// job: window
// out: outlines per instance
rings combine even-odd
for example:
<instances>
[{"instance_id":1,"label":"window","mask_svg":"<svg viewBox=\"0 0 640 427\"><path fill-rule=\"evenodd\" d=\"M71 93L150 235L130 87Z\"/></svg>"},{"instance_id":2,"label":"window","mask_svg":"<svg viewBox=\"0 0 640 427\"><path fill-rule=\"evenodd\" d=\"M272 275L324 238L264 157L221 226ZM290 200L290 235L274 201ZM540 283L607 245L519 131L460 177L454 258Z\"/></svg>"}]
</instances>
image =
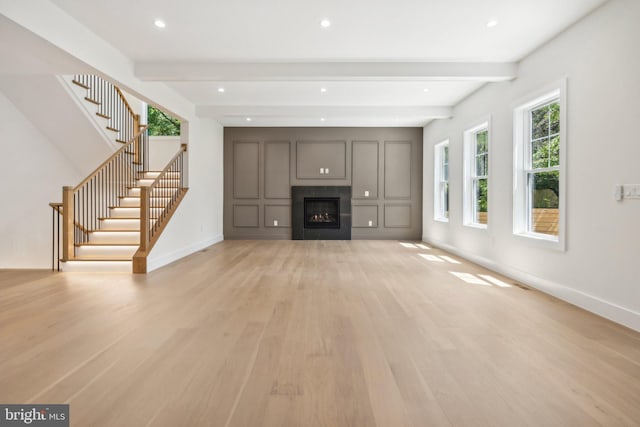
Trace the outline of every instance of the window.
<instances>
[{"instance_id":1,"label":"window","mask_svg":"<svg viewBox=\"0 0 640 427\"><path fill-rule=\"evenodd\" d=\"M449 215L449 140L437 144L434 148L434 219L442 221L448 221Z\"/></svg>"},{"instance_id":2,"label":"window","mask_svg":"<svg viewBox=\"0 0 640 427\"><path fill-rule=\"evenodd\" d=\"M488 223L488 202L489 180L489 124L486 122L464 132L465 182L463 208L464 220L464 224L481 228L486 228Z\"/></svg>"},{"instance_id":3,"label":"window","mask_svg":"<svg viewBox=\"0 0 640 427\"><path fill-rule=\"evenodd\" d=\"M563 232L563 213L564 197L563 172L565 133L564 84L559 88L522 106L515 110L515 160L514 233L561 243Z\"/></svg>"}]
</instances>

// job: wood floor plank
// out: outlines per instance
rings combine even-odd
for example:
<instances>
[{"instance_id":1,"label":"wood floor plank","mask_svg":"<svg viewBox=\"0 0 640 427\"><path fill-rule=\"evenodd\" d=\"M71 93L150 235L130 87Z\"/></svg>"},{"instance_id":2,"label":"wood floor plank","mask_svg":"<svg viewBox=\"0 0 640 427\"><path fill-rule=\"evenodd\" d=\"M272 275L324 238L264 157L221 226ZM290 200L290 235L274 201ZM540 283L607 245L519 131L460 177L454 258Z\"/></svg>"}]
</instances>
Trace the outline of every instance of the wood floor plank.
<instances>
[{"instance_id":1,"label":"wood floor plank","mask_svg":"<svg viewBox=\"0 0 640 427\"><path fill-rule=\"evenodd\" d=\"M640 419L640 334L522 285L441 250L399 241L225 241L147 275L63 273L0 270L0 403L70 403L72 426L346 426L398 427L439 426L637 426ZM490 275L510 288L482 283L480 275Z\"/></svg>"}]
</instances>

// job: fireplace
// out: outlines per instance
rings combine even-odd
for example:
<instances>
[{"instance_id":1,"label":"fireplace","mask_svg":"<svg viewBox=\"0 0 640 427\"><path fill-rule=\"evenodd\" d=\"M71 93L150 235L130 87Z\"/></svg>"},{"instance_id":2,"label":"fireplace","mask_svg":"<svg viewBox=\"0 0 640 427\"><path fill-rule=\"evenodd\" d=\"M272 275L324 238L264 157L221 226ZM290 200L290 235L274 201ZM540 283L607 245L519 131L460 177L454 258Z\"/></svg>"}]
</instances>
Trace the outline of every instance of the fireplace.
<instances>
[{"instance_id":1,"label":"fireplace","mask_svg":"<svg viewBox=\"0 0 640 427\"><path fill-rule=\"evenodd\" d=\"M292 239L297 240L351 240L351 186L292 186L291 190L292 198Z\"/></svg>"},{"instance_id":2,"label":"fireplace","mask_svg":"<svg viewBox=\"0 0 640 427\"><path fill-rule=\"evenodd\" d=\"M304 228L340 228L340 214L339 197L328 198L308 197L304 197Z\"/></svg>"}]
</instances>

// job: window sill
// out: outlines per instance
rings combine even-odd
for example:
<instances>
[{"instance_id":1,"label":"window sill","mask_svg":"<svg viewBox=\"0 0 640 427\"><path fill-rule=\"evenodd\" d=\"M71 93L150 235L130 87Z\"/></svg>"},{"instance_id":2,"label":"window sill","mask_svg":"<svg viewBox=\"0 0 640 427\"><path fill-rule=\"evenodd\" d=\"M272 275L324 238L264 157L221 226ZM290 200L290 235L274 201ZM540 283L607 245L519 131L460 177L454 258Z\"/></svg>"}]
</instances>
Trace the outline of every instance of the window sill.
<instances>
[{"instance_id":1,"label":"window sill","mask_svg":"<svg viewBox=\"0 0 640 427\"><path fill-rule=\"evenodd\" d=\"M515 237L527 242L532 245L547 249L552 249L557 251L564 252L565 250L564 244L560 237L561 236L555 236L538 233L526 232L517 232L513 234Z\"/></svg>"},{"instance_id":2,"label":"window sill","mask_svg":"<svg viewBox=\"0 0 640 427\"><path fill-rule=\"evenodd\" d=\"M474 223L465 223L464 226L467 227L480 230L486 230L488 229L488 225L484 224Z\"/></svg>"},{"instance_id":3,"label":"window sill","mask_svg":"<svg viewBox=\"0 0 640 427\"><path fill-rule=\"evenodd\" d=\"M441 217L438 217L434 218L434 221L445 223L449 223L449 219L447 218Z\"/></svg>"}]
</instances>

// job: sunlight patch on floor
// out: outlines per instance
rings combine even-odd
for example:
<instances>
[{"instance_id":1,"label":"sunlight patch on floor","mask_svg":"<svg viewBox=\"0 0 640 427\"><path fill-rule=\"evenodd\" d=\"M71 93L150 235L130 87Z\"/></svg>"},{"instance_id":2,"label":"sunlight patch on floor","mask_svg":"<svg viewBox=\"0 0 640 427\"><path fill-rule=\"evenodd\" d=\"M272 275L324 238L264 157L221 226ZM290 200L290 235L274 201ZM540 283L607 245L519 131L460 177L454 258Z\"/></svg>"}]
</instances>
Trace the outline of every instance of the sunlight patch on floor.
<instances>
[{"instance_id":1,"label":"sunlight patch on floor","mask_svg":"<svg viewBox=\"0 0 640 427\"><path fill-rule=\"evenodd\" d=\"M490 275L485 275L479 274L478 276L495 285L501 287L505 288L509 288L512 287L512 286Z\"/></svg>"},{"instance_id":2,"label":"sunlight patch on floor","mask_svg":"<svg viewBox=\"0 0 640 427\"><path fill-rule=\"evenodd\" d=\"M472 274L468 273L454 272L450 272L451 274L467 283L485 286L491 286L491 284Z\"/></svg>"},{"instance_id":3,"label":"sunlight patch on floor","mask_svg":"<svg viewBox=\"0 0 640 427\"><path fill-rule=\"evenodd\" d=\"M419 256L428 261L437 262L443 262L445 261L435 255L423 254L419 254Z\"/></svg>"},{"instance_id":4,"label":"sunlight patch on floor","mask_svg":"<svg viewBox=\"0 0 640 427\"><path fill-rule=\"evenodd\" d=\"M462 264L459 261L448 256L440 255L440 259L441 258L450 263L455 264Z\"/></svg>"},{"instance_id":5,"label":"sunlight patch on floor","mask_svg":"<svg viewBox=\"0 0 640 427\"><path fill-rule=\"evenodd\" d=\"M401 245L406 248L411 248L416 249L417 247L417 246L411 243L400 242L400 246Z\"/></svg>"}]
</instances>

